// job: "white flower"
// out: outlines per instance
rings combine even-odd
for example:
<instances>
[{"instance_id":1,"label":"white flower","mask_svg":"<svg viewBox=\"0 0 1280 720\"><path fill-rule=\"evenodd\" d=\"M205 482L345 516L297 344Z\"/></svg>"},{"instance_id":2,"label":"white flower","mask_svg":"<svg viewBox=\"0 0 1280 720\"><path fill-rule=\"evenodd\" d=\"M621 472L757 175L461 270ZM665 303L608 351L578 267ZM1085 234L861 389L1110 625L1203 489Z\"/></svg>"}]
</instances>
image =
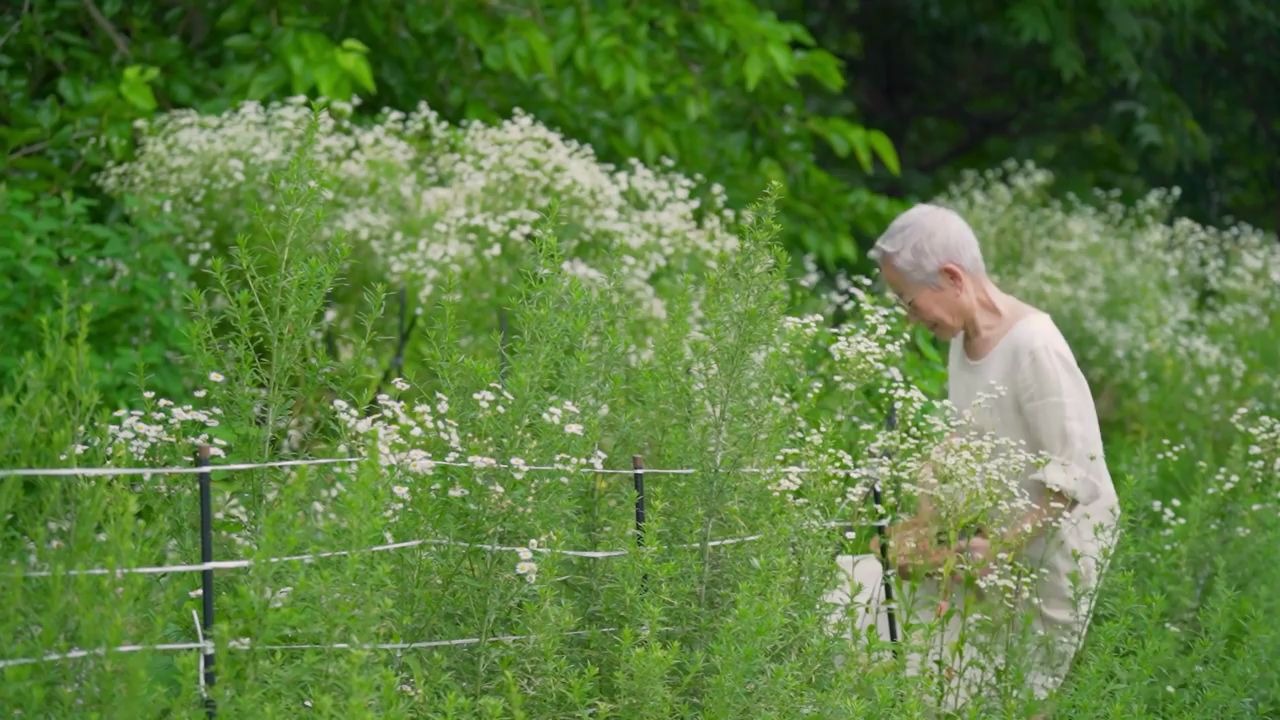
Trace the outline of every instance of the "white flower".
<instances>
[{"instance_id":1,"label":"white flower","mask_svg":"<svg viewBox=\"0 0 1280 720\"><path fill-rule=\"evenodd\" d=\"M392 380L392 385L398 390L403 392L408 391L410 387L409 383L402 378L396 378Z\"/></svg>"},{"instance_id":2,"label":"white flower","mask_svg":"<svg viewBox=\"0 0 1280 720\"><path fill-rule=\"evenodd\" d=\"M584 428L581 424L573 423L564 425L564 432L567 434L582 436L584 432Z\"/></svg>"},{"instance_id":3,"label":"white flower","mask_svg":"<svg viewBox=\"0 0 1280 720\"><path fill-rule=\"evenodd\" d=\"M462 497L468 495L469 491L462 487L457 485L455 485L449 489L448 494L451 497Z\"/></svg>"},{"instance_id":4,"label":"white flower","mask_svg":"<svg viewBox=\"0 0 1280 720\"><path fill-rule=\"evenodd\" d=\"M521 561L527 561L532 559L533 555L532 551L530 549L523 547L517 549L517 555Z\"/></svg>"},{"instance_id":5,"label":"white flower","mask_svg":"<svg viewBox=\"0 0 1280 720\"><path fill-rule=\"evenodd\" d=\"M281 607L293 590L292 586L287 586L273 592L269 588L264 592L269 601L270 607L277 608Z\"/></svg>"},{"instance_id":6,"label":"white flower","mask_svg":"<svg viewBox=\"0 0 1280 720\"><path fill-rule=\"evenodd\" d=\"M528 473L528 465L522 458L516 457L511 457L509 463L513 477L517 479L521 479Z\"/></svg>"},{"instance_id":7,"label":"white flower","mask_svg":"<svg viewBox=\"0 0 1280 720\"><path fill-rule=\"evenodd\" d=\"M399 498L407 500L410 498L410 492L408 487L396 485L392 487L393 493Z\"/></svg>"},{"instance_id":8,"label":"white flower","mask_svg":"<svg viewBox=\"0 0 1280 720\"><path fill-rule=\"evenodd\" d=\"M211 382L218 383L224 382L225 378L222 374L215 371L209 373L208 378Z\"/></svg>"},{"instance_id":9,"label":"white flower","mask_svg":"<svg viewBox=\"0 0 1280 720\"><path fill-rule=\"evenodd\" d=\"M525 561L518 562L515 569L517 574L524 576L527 581L531 583L535 581L537 569L537 564L531 561Z\"/></svg>"}]
</instances>

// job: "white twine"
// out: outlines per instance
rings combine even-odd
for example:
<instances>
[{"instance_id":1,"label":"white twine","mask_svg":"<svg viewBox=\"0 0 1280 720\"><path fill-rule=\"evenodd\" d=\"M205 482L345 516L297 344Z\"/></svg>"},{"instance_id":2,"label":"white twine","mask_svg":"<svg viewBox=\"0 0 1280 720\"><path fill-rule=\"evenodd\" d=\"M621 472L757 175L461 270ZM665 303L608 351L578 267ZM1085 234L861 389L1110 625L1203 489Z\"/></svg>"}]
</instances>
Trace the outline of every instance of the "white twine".
<instances>
[{"instance_id":1,"label":"white twine","mask_svg":"<svg viewBox=\"0 0 1280 720\"><path fill-rule=\"evenodd\" d=\"M0 477L68 477L201 474L207 472L239 471L270 468L340 464L352 464L361 462L366 458L348 457L274 461L257 463L213 464L201 467L160 467L156 468L112 467L33 468L0 469ZM597 474L639 475L693 475L700 471L692 468L651 468L635 469L573 468L551 465L482 464L426 459L426 465L478 469L499 469L522 473L527 471L574 472ZM814 468L785 466L774 468L759 468L723 469L719 472L755 474L795 474L824 473L838 475L860 475L862 470L842 468Z\"/></svg>"},{"instance_id":2,"label":"white twine","mask_svg":"<svg viewBox=\"0 0 1280 720\"><path fill-rule=\"evenodd\" d=\"M619 557L631 554L631 550L585 550L542 548L467 542L447 539L427 538L390 543L356 549L264 558L259 560L241 559L214 561L205 563L109 568L104 567L61 571L32 571L6 574L11 577L41 578L59 576L121 576L134 574L143 575L202 572L206 570L220 570L246 568L258 564L269 564L285 562L310 562L319 559L389 551L425 546L449 546L479 549L491 552L517 552L528 550L537 553L596 559ZM833 521L807 525L804 529L825 529L854 526L883 526L889 524L887 519L870 523L855 523L847 521ZM725 546L755 541L765 538L764 533L713 540L706 543L707 547ZM672 549L694 549L703 547L703 543L686 543L656 547Z\"/></svg>"},{"instance_id":3,"label":"white twine","mask_svg":"<svg viewBox=\"0 0 1280 720\"><path fill-rule=\"evenodd\" d=\"M328 458L305 460L289 460L258 463L244 463L198 467L127 468L47 468L25 469L0 469L0 477L61 476L97 476L198 474L207 472L236 471L267 468L353 463L361 462L362 458Z\"/></svg>"},{"instance_id":4,"label":"white twine","mask_svg":"<svg viewBox=\"0 0 1280 720\"><path fill-rule=\"evenodd\" d=\"M205 653L198 654L198 685L201 696L207 699L207 690L205 680ZM192 614L195 626L197 637L201 646L205 645L205 640L200 620L194 608ZM209 645L209 652L213 653L214 649L211 643Z\"/></svg>"},{"instance_id":5,"label":"white twine","mask_svg":"<svg viewBox=\"0 0 1280 720\"><path fill-rule=\"evenodd\" d=\"M152 645L125 645L113 647L90 649L76 649L63 653L52 653L32 658L17 658L0 660L0 669L8 667L45 662L52 662L82 658L90 656L103 656L114 653L131 653L145 651L175 651L196 650L209 651L209 645L202 643L164 643Z\"/></svg>"},{"instance_id":6,"label":"white twine","mask_svg":"<svg viewBox=\"0 0 1280 720\"><path fill-rule=\"evenodd\" d=\"M323 644L257 644L246 641L232 641L228 647L238 650L276 651L281 650L408 650L475 645L485 643L511 642L534 639L542 636L536 635L501 635L484 638L469 638L398 643L345 643ZM599 633L616 632L619 628L609 627L596 630L582 630L559 633L560 637L574 637Z\"/></svg>"},{"instance_id":7,"label":"white twine","mask_svg":"<svg viewBox=\"0 0 1280 720\"><path fill-rule=\"evenodd\" d=\"M240 651L329 650L407 650L476 645L484 643L509 642L534 639L543 636L531 635L505 635L482 638L468 638L397 643L275 644L256 644L246 640L234 640L228 643L228 649ZM200 687L202 694L206 691L203 678L203 653L214 653L213 643L203 641L196 643L168 643L148 645L135 644L91 649L76 649L63 653L51 653L36 657L0 659L0 668L48 662L56 662L117 653L131 653L147 651L174 651L201 650ZM616 632L619 628L609 627L596 630L569 631L558 635L564 637L580 636L598 633Z\"/></svg>"}]
</instances>

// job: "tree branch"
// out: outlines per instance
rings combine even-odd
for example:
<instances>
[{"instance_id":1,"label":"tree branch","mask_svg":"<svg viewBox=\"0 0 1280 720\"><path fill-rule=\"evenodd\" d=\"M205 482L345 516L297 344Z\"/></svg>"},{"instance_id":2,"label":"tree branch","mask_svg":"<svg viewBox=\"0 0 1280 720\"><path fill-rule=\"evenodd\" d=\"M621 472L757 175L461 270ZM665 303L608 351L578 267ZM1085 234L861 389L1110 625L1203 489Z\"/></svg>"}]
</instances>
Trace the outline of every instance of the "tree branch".
<instances>
[{"instance_id":1,"label":"tree branch","mask_svg":"<svg viewBox=\"0 0 1280 720\"><path fill-rule=\"evenodd\" d=\"M22 24L22 18L30 11L30 0L24 0L23 6L18 16L13 25L0 39L0 48L19 30Z\"/></svg>"},{"instance_id":2,"label":"tree branch","mask_svg":"<svg viewBox=\"0 0 1280 720\"><path fill-rule=\"evenodd\" d=\"M93 0L82 0L82 3L98 27L108 35L116 47L118 52L126 57L130 57L130 51L126 40L104 15Z\"/></svg>"}]
</instances>

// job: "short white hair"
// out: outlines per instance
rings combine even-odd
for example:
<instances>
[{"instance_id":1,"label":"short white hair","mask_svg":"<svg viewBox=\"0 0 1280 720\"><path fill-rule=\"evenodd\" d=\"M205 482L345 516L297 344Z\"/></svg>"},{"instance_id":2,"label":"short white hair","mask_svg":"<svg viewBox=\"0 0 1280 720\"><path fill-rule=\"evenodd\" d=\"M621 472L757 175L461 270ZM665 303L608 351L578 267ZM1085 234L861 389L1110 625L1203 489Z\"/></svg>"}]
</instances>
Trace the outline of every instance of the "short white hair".
<instances>
[{"instance_id":1,"label":"short white hair","mask_svg":"<svg viewBox=\"0 0 1280 720\"><path fill-rule=\"evenodd\" d=\"M894 219L868 254L873 261L888 263L915 283L937 286L939 279L939 273L943 265L951 262L978 277L986 277L985 265L977 239L972 229L959 214L947 208L930 204L917 204Z\"/></svg>"}]
</instances>

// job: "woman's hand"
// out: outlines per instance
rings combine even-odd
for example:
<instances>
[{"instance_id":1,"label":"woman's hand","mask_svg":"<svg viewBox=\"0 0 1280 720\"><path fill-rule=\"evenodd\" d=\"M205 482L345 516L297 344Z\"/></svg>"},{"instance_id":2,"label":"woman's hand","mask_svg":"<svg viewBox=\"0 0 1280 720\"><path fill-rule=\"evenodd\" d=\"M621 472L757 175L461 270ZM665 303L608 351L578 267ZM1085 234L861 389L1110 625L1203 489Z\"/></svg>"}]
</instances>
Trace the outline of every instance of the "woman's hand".
<instances>
[{"instance_id":1,"label":"woman's hand","mask_svg":"<svg viewBox=\"0 0 1280 720\"><path fill-rule=\"evenodd\" d=\"M922 524L908 521L892 527L889 531L889 561L895 568L900 577L911 579L918 574L922 577L941 567L952 553L947 548L937 546L929 535L928 528ZM873 553L880 556L880 540L877 536L872 538L870 546Z\"/></svg>"},{"instance_id":2,"label":"woman's hand","mask_svg":"<svg viewBox=\"0 0 1280 720\"><path fill-rule=\"evenodd\" d=\"M982 534L959 541L951 547L940 546L933 542L922 528L905 523L892 529L890 533L890 560L894 565L899 576L910 580L917 575L924 577L943 568L950 559L957 557L969 568L977 571L979 576L985 576L991 572L990 562L992 554L991 542ZM879 537L872 537L870 550L878 556L880 549ZM963 580L963 573L956 571L952 577L956 580Z\"/></svg>"},{"instance_id":3,"label":"woman's hand","mask_svg":"<svg viewBox=\"0 0 1280 720\"><path fill-rule=\"evenodd\" d=\"M954 550L964 561L968 568L975 571L979 577L987 576L991 571L992 547L990 540L980 532L973 537L961 540L954 545Z\"/></svg>"}]
</instances>

